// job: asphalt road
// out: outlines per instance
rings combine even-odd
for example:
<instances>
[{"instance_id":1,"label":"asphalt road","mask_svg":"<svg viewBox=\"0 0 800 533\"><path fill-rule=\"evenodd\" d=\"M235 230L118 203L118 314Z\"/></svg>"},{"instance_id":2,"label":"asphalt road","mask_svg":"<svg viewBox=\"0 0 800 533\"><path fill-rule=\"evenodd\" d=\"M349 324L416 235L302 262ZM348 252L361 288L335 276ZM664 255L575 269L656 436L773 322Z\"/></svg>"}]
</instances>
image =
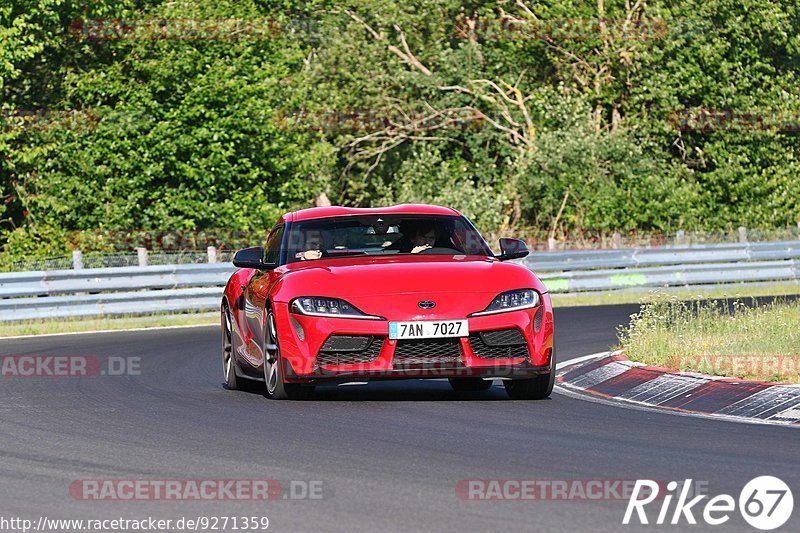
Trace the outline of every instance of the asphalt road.
<instances>
[{"instance_id":1,"label":"asphalt road","mask_svg":"<svg viewBox=\"0 0 800 533\"><path fill-rule=\"evenodd\" d=\"M776 475L791 485L800 500L800 431L789 428L741 424L623 408L556 394L541 402L509 401L499 383L486 393L453 393L446 381L409 381L322 388L310 402L274 402L255 392L232 392L222 387L218 329L211 327L0 340L0 355L63 355L96 357L105 369L109 358L141 358L138 375L79 377L0 377L0 517L49 518L162 518L229 516L267 516L274 531L636 531L655 527L621 526L627 500L465 501L455 491L459 480L504 479L559 480L698 480L709 493L738 495L745 483L758 475ZM322 498L266 501L96 501L76 499L68 490L75 480L218 479L275 479L285 487L292 482L321 482ZM557 309L556 318L558 352L560 361L607 349L615 340L615 328L637 309L633 306ZM661 526L661 530L753 531L735 511L726 525L717 527ZM797 511L784 529L799 531ZM651 522L659 509L648 507Z\"/></svg>"}]
</instances>

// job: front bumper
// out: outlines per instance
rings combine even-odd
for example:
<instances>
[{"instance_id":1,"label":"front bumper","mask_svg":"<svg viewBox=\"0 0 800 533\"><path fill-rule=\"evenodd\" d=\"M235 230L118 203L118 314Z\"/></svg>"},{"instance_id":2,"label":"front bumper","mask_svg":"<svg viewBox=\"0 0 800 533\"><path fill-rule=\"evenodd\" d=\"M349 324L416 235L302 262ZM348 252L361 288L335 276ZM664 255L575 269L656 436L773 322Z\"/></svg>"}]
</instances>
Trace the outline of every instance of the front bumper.
<instances>
[{"instance_id":1,"label":"front bumper","mask_svg":"<svg viewBox=\"0 0 800 533\"><path fill-rule=\"evenodd\" d=\"M535 308L477 317L468 318L470 335L516 329L521 333L525 343L523 351L510 352L514 357L499 357L496 353L489 357L480 357L486 353L476 349L476 339L463 337L453 341L450 357L438 357L434 350L422 350L408 358L408 347L397 346L401 341L388 339L388 321L348 319L307 316L291 313L286 303L276 303L279 338L284 366L284 377L289 382L307 383L363 380L466 377L519 379L551 372L550 363L553 345L553 317L549 295L543 293L541 306ZM349 364L320 364L318 357L325 341L335 335L371 336L377 344L371 361ZM455 319L459 317L442 317L442 319Z\"/></svg>"},{"instance_id":2,"label":"front bumper","mask_svg":"<svg viewBox=\"0 0 800 533\"><path fill-rule=\"evenodd\" d=\"M319 367L311 374L297 375L287 361L284 371L285 381L290 382L314 384L319 383L330 383L354 381L368 381L410 379L463 378L478 378L523 379L533 377L550 372L550 366L541 367L533 366L527 363L521 363L516 365L483 367L429 365L421 365L415 368L395 368L388 370L329 370L324 367Z\"/></svg>"}]
</instances>

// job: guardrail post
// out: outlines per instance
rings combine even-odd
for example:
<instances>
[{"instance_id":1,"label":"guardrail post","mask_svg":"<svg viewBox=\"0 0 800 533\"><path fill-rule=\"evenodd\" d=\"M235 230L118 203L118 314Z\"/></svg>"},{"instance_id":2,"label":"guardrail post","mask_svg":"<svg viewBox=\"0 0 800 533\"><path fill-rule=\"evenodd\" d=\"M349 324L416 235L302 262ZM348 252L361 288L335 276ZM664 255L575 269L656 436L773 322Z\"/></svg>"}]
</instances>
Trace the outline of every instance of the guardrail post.
<instances>
[{"instance_id":1,"label":"guardrail post","mask_svg":"<svg viewBox=\"0 0 800 533\"><path fill-rule=\"evenodd\" d=\"M555 251L557 248L557 243L556 239L551 237L552 238L548 238L547 243L548 241L548 250L551 251Z\"/></svg>"},{"instance_id":2,"label":"guardrail post","mask_svg":"<svg viewBox=\"0 0 800 533\"><path fill-rule=\"evenodd\" d=\"M747 229L746 227L742 226L741 225L738 229L739 241L740 243L744 243L748 242Z\"/></svg>"},{"instance_id":3,"label":"guardrail post","mask_svg":"<svg viewBox=\"0 0 800 533\"><path fill-rule=\"evenodd\" d=\"M148 264L148 249L140 247L136 248L137 252L139 267L146 267Z\"/></svg>"},{"instance_id":4,"label":"guardrail post","mask_svg":"<svg viewBox=\"0 0 800 533\"><path fill-rule=\"evenodd\" d=\"M612 237L612 246L614 249L618 249L622 247L621 236L618 232L615 232Z\"/></svg>"},{"instance_id":5,"label":"guardrail post","mask_svg":"<svg viewBox=\"0 0 800 533\"><path fill-rule=\"evenodd\" d=\"M207 249L208 263L216 263L217 261L217 251L216 247L212 246L208 246Z\"/></svg>"},{"instance_id":6,"label":"guardrail post","mask_svg":"<svg viewBox=\"0 0 800 533\"><path fill-rule=\"evenodd\" d=\"M685 244L685 231L683 230L678 230L676 237L676 243L677 245L681 245Z\"/></svg>"},{"instance_id":7,"label":"guardrail post","mask_svg":"<svg viewBox=\"0 0 800 533\"><path fill-rule=\"evenodd\" d=\"M79 250L74 250L72 254L73 268L75 270L79 270L83 269L82 252Z\"/></svg>"}]
</instances>

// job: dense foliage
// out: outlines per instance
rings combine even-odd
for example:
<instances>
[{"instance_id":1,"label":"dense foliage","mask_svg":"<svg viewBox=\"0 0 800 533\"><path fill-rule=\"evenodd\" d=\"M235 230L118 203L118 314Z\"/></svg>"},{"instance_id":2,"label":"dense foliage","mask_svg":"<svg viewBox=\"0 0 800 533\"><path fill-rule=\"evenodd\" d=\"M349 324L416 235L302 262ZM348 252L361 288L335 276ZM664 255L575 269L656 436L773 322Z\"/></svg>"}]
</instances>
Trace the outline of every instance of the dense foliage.
<instances>
[{"instance_id":1,"label":"dense foliage","mask_svg":"<svg viewBox=\"0 0 800 533\"><path fill-rule=\"evenodd\" d=\"M212 2L137 0L0 0L0 243L8 256L53 255L77 245L96 249L109 245L75 233L84 230L181 230L223 228L248 231L266 229L280 212L313 205L320 192L338 204L364 206L403 202L442 203L461 209L486 230L532 227L559 232L575 230L719 230L742 225L759 228L786 227L800 223L800 5L794 0L598 0L523 1L387 0L219 0ZM711 120L698 112L713 109Z\"/></svg>"}]
</instances>

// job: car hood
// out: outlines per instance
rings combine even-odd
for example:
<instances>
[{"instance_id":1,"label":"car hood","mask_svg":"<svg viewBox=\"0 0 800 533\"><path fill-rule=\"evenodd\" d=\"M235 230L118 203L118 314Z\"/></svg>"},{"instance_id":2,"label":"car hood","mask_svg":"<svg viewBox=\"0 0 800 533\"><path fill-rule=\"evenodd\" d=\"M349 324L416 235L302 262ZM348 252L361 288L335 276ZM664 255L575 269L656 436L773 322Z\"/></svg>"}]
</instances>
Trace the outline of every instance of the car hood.
<instances>
[{"instance_id":1,"label":"car hood","mask_svg":"<svg viewBox=\"0 0 800 533\"><path fill-rule=\"evenodd\" d=\"M544 292L545 288L532 272L521 265L501 262L496 259L477 256L447 256L424 255L399 257L322 259L314 261L292 263L281 268L283 272L279 290L282 296L298 297L302 295L348 297L369 297L404 294L437 293L491 293L495 294L512 289L531 288ZM279 301L288 301L282 297Z\"/></svg>"},{"instance_id":2,"label":"car hood","mask_svg":"<svg viewBox=\"0 0 800 533\"><path fill-rule=\"evenodd\" d=\"M368 314L383 316L391 320L434 318L457 318L484 309L498 293L515 289L532 288L545 293L545 288L531 271L518 264L501 262L496 259L477 256L437 256L433 255L395 257L324 259L290 264L279 268L280 279L273 292L274 300L286 303L299 296L334 297L344 299ZM437 306L427 311L421 310L417 304L422 300L433 300Z\"/></svg>"}]
</instances>

